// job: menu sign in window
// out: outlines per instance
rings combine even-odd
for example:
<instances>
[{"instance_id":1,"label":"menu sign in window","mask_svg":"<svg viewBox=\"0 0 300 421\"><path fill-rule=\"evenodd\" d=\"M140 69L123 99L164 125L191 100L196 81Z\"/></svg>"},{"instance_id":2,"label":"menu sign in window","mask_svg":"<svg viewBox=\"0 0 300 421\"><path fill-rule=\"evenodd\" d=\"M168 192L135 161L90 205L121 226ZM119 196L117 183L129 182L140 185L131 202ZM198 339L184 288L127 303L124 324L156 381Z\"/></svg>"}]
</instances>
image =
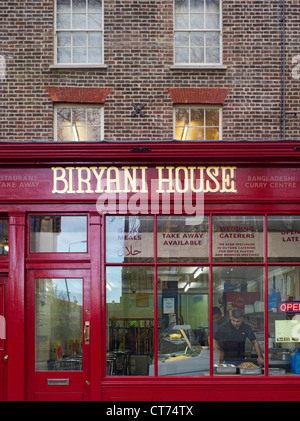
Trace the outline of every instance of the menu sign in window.
<instances>
[{"instance_id":1,"label":"menu sign in window","mask_svg":"<svg viewBox=\"0 0 300 421\"><path fill-rule=\"evenodd\" d=\"M213 258L217 261L248 261L263 261L263 216L217 216L213 218Z\"/></svg>"},{"instance_id":2,"label":"menu sign in window","mask_svg":"<svg viewBox=\"0 0 300 421\"><path fill-rule=\"evenodd\" d=\"M300 342L300 321L298 320L276 320L275 323L275 341L278 342Z\"/></svg>"},{"instance_id":3,"label":"menu sign in window","mask_svg":"<svg viewBox=\"0 0 300 421\"><path fill-rule=\"evenodd\" d=\"M300 216L292 215L285 216L268 216L268 259L272 261L300 261Z\"/></svg>"}]
</instances>

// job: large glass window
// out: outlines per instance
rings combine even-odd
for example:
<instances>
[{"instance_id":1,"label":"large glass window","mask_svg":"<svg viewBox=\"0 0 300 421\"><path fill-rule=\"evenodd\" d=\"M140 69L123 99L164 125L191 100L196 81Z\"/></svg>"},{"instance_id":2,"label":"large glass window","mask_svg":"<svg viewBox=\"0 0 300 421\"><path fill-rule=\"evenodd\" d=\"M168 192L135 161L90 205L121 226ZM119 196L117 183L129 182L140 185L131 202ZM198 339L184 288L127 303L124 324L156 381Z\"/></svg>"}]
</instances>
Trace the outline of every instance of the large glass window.
<instances>
[{"instance_id":1,"label":"large glass window","mask_svg":"<svg viewBox=\"0 0 300 421\"><path fill-rule=\"evenodd\" d=\"M174 25L175 31L174 35L175 43L175 64L215 64L221 62L221 29L220 6L220 0L175 0L175 20Z\"/></svg>"},{"instance_id":2,"label":"large glass window","mask_svg":"<svg viewBox=\"0 0 300 421\"><path fill-rule=\"evenodd\" d=\"M83 332L82 328L83 286L83 279L57 279L53 278L49 279L42 278L35 281L35 371L75 371L82 370L82 344Z\"/></svg>"},{"instance_id":3,"label":"large glass window","mask_svg":"<svg viewBox=\"0 0 300 421\"><path fill-rule=\"evenodd\" d=\"M82 253L87 251L87 216L32 216L30 219L30 252L39 252L54 253L58 252L73 253L78 252Z\"/></svg>"},{"instance_id":4,"label":"large glass window","mask_svg":"<svg viewBox=\"0 0 300 421\"><path fill-rule=\"evenodd\" d=\"M215 215L211 214L197 219L180 215L134 216L106 216L106 231L107 375L183 376L260 375L300 375L299 349L300 339L300 268L298 246L300 235L300 215Z\"/></svg>"},{"instance_id":5,"label":"large glass window","mask_svg":"<svg viewBox=\"0 0 300 421\"><path fill-rule=\"evenodd\" d=\"M56 64L99 64L103 63L103 27L102 4L102 0L56 0Z\"/></svg>"}]
</instances>

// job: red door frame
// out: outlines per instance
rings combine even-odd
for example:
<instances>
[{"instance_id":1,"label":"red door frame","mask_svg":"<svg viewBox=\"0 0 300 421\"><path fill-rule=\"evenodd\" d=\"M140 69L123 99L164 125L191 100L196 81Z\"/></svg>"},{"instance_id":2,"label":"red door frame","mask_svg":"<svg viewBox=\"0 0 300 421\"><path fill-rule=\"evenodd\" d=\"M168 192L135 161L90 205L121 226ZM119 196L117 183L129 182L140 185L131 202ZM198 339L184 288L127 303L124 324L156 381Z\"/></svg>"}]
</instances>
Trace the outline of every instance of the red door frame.
<instances>
[{"instance_id":1,"label":"red door frame","mask_svg":"<svg viewBox=\"0 0 300 421\"><path fill-rule=\"evenodd\" d=\"M75 269L63 270L43 269L33 270L27 271L26 282L26 320L25 333L26 339L25 358L26 364L25 369L26 391L26 400L53 400L57 401L62 400L89 400L90 390L90 357L92 342L92 337L90 345L83 339L82 347L83 349L83 367L82 371L35 371L35 279L42 278L74 278L83 279L83 322L82 331L86 322L90 322L91 307L90 306L90 289L89 270ZM57 380L64 379L68 379L69 385L48 385L48 381L53 379Z\"/></svg>"},{"instance_id":2,"label":"red door frame","mask_svg":"<svg viewBox=\"0 0 300 421\"><path fill-rule=\"evenodd\" d=\"M7 351L6 328L6 303L7 291L6 293L7 285L7 275L0 275L0 317L4 317L4 321L0 321L1 326L0 329L0 402L7 400L6 392L7 372Z\"/></svg>"}]
</instances>

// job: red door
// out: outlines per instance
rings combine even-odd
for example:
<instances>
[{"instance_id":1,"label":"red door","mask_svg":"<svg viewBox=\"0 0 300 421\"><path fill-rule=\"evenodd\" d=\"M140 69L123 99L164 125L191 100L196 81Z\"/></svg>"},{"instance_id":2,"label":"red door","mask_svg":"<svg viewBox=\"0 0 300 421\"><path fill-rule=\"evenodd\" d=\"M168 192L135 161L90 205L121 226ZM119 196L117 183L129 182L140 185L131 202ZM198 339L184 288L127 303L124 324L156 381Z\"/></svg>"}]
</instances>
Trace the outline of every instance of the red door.
<instances>
[{"instance_id":1,"label":"red door","mask_svg":"<svg viewBox=\"0 0 300 421\"><path fill-rule=\"evenodd\" d=\"M90 334L90 293L89 270L32 270L28 272L26 287L26 349L25 353L26 381L26 399L48 401L89 400L90 368L90 349L92 344Z\"/></svg>"},{"instance_id":2,"label":"red door","mask_svg":"<svg viewBox=\"0 0 300 421\"><path fill-rule=\"evenodd\" d=\"M6 386L5 388L6 382L7 352L6 345L7 347L6 334L5 308L5 296L6 296L5 292L6 286L6 278L0 276L0 401L6 401Z\"/></svg>"}]
</instances>

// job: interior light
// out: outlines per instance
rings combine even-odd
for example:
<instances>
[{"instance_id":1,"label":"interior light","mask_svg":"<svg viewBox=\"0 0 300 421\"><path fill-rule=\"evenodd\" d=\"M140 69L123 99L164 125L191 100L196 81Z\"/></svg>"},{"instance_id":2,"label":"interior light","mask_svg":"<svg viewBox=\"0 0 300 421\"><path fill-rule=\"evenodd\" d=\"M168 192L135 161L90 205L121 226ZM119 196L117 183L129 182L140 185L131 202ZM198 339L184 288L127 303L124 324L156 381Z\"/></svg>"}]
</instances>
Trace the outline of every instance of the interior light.
<instances>
[{"instance_id":1,"label":"interior light","mask_svg":"<svg viewBox=\"0 0 300 421\"><path fill-rule=\"evenodd\" d=\"M190 287L190 283L187 282L185 286L184 287L184 292L187 292Z\"/></svg>"},{"instance_id":2,"label":"interior light","mask_svg":"<svg viewBox=\"0 0 300 421\"><path fill-rule=\"evenodd\" d=\"M76 124L73 124L72 127L73 133L76 141L78 142L79 140L79 138Z\"/></svg>"},{"instance_id":3,"label":"interior light","mask_svg":"<svg viewBox=\"0 0 300 421\"><path fill-rule=\"evenodd\" d=\"M109 291L112 291L112 289L109 283L108 284L107 282L106 287Z\"/></svg>"},{"instance_id":4,"label":"interior light","mask_svg":"<svg viewBox=\"0 0 300 421\"><path fill-rule=\"evenodd\" d=\"M203 272L203 267L198 267L194 273L193 276L195 280L200 274L201 273Z\"/></svg>"},{"instance_id":5,"label":"interior light","mask_svg":"<svg viewBox=\"0 0 300 421\"><path fill-rule=\"evenodd\" d=\"M186 140L187 131L188 129L187 125L185 125L183 131L182 139L180 140Z\"/></svg>"},{"instance_id":6,"label":"interior light","mask_svg":"<svg viewBox=\"0 0 300 421\"><path fill-rule=\"evenodd\" d=\"M4 250L7 252L9 252L9 246L8 245L4 245Z\"/></svg>"}]
</instances>

